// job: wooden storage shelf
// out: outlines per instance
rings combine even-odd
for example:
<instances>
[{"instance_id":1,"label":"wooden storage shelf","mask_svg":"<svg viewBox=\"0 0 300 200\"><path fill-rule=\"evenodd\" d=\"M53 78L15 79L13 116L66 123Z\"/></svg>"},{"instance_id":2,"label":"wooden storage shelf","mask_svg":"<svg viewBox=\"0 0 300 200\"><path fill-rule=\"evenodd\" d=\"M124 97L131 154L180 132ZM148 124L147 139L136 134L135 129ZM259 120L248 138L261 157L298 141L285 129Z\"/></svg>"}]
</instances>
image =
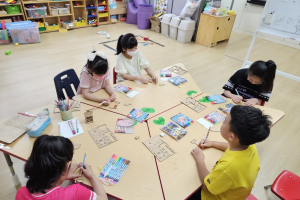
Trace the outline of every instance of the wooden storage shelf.
<instances>
[{"instance_id":1,"label":"wooden storage shelf","mask_svg":"<svg viewBox=\"0 0 300 200\"><path fill-rule=\"evenodd\" d=\"M233 26L236 16L237 15L229 15L217 17L216 16L206 15L202 13L201 15L197 33L196 40L195 42L203 45L209 47L216 46L218 42L222 41L226 41L228 42L230 37Z\"/></svg>"},{"instance_id":2,"label":"wooden storage shelf","mask_svg":"<svg viewBox=\"0 0 300 200\"><path fill-rule=\"evenodd\" d=\"M13 18L11 17L20 16L21 16L22 20L24 20L25 22L26 18L24 12L23 6L22 5L20 0L19 2L21 3L13 4L0 4L1 8L2 7L1 9L5 7L3 6L7 6L18 5L20 8L20 13L14 14L0 14L0 18L5 18L10 18L11 20L11 22L13 22ZM0 20L1 23L1 19Z\"/></svg>"},{"instance_id":3,"label":"wooden storage shelf","mask_svg":"<svg viewBox=\"0 0 300 200\"><path fill-rule=\"evenodd\" d=\"M77 8L86 7L84 5L79 5L81 6L74 6L72 7Z\"/></svg>"},{"instance_id":4,"label":"wooden storage shelf","mask_svg":"<svg viewBox=\"0 0 300 200\"><path fill-rule=\"evenodd\" d=\"M101 12L108 12L108 10L103 10L105 11L98 11L98 13Z\"/></svg>"},{"instance_id":5,"label":"wooden storage shelf","mask_svg":"<svg viewBox=\"0 0 300 200\"><path fill-rule=\"evenodd\" d=\"M0 6L15 5L22 5L19 3L15 4L0 4Z\"/></svg>"},{"instance_id":6,"label":"wooden storage shelf","mask_svg":"<svg viewBox=\"0 0 300 200\"><path fill-rule=\"evenodd\" d=\"M0 17L7 17L16 16L20 16L24 14L20 13L18 14L12 14L0 15Z\"/></svg>"}]
</instances>

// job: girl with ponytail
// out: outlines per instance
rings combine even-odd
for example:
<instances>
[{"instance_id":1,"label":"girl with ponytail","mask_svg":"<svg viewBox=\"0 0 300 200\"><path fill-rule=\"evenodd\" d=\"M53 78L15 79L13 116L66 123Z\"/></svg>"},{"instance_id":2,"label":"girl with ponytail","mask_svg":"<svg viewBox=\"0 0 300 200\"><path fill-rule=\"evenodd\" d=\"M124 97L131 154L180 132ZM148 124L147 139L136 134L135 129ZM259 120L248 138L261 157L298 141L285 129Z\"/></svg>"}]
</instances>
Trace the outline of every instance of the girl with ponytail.
<instances>
[{"instance_id":1,"label":"girl with ponytail","mask_svg":"<svg viewBox=\"0 0 300 200\"><path fill-rule=\"evenodd\" d=\"M87 59L88 57L87 63L82 70L80 76L80 83L77 92L77 94L82 94L84 98L89 99L89 100L101 103L101 102L105 101L106 102L102 105L109 105L112 101L116 100L116 96L112 87L109 80L111 77L111 75L108 67L108 63L105 52L94 51L91 53L87 53ZM105 98L101 98L92 94L92 93L97 91L101 89L105 89L106 91L110 96L110 98L106 99Z\"/></svg>"},{"instance_id":2,"label":"girl with ponytail","mask_svg":"<svg viewBox=\"0 0 300 200\"><path fill-rule=\"evenodd\" d=\"M236 72L227 82L223 87L225 96L232 99L235 103L239 103L243 100L245 105L250 106L256 105L260 105L262 101L268 101L271 94L273 88L276 71L276 64L271 60L266 62L262 61L257 61L252 64L249 69L241 69ZM236 89L238 92L237 94Z\"/></svg>"},{"instance_id":3,"label":"girl with ponytail","mask_svg":"<svg viewBox=\"0 0 300 200\"><path fill-rule=\"evenodd\" d=\"M118 83L123 81L126 80L139 81L145 84L149 83L149 78L142 76L142 69L143 71L144 69L156 84L158 80L151 68L149 67L149 63L140 51L137 49L138 43L135 36L130 33L126 33L128 34L122 35L120 36L118 40L117 47L117 51L116 55L118 55L117 62L115 69L115 71L117 74L117 78L116 82Z\"/></svg>"}]
</instances>

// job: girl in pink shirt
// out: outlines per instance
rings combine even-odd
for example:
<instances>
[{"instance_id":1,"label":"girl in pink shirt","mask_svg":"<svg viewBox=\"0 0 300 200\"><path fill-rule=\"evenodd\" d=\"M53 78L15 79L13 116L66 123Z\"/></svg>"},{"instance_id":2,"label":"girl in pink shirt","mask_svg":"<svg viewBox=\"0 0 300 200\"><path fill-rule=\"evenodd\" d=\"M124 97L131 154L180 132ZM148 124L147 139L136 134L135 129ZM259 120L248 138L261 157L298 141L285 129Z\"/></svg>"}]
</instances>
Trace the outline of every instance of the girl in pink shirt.
<instances>
[{"instance_id":1,"label":"girl in pink shirt","mask_svg":"<svg viewBox=\"0 0 300 200\"><path fill-rule=\"evenodd\" d=\"M88 60L87 63L82 70L80 76L80 83L77 92L77 94L82 94L84 98L89 99L89 100L101 103L101 102L105 101L104 105L109 105L112 101L116 100L116 96L112 87L109 80L111 77L111 75L108 67L108 63L105 52L93 51L92 53L88 53L87 56ZM107 99L101 98L93 94L91 94L101 89L105 89L106 91L110 96L111 97Z\"/></svg>"},{"instance_id":2,"label":"girl in pink shirt","mask_svg":"<svg viewBox=\"0 0 300 200\"><path fill-rule=\"evenodd\" d=\"M94 174L90 166L86 164L81 168L82 163L74 164L71 163L74 149L72 142L68 139L63 137L43 135L37 138L33 146L31 154L24 167L25 175L28 179L26 186L19 189L16 195L16 200L106 200L108 199L105 191L97 177ZM75 171L80 168L85 176L89 179L92 185L94 192L79 184L74 184L65 188L59 186L66 180L71 180L79 177L82 175L75 175Z\"/></svg>"}]
</instances>

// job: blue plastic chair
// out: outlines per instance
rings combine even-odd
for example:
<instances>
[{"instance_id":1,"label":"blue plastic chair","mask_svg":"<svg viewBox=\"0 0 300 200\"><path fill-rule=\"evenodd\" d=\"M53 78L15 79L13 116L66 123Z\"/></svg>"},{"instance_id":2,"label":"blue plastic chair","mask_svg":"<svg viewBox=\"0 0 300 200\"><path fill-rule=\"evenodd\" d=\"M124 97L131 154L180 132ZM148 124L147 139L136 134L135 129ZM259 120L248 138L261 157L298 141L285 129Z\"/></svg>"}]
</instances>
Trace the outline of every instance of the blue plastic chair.
<instances>
[{"instance_id":1,"label":"blue plastic chair","mask_svg":"<svg viewBox=\"0 0 300 200\"><path fill-rule=\"evenodd\" d=\"M75 95L71 86L71 84L73 84L76 91L79 85L79 81L80 82L77 75L74 70L75 69L69 69L60 73L54 77L54 82L57 94L58 99L61 99L65 100L66 98L63 92L63 89L65 89L67 95L71 100ZM62 79L61 77L66 76L64 75L68 76Z\"/></svg>"}]
</instances>

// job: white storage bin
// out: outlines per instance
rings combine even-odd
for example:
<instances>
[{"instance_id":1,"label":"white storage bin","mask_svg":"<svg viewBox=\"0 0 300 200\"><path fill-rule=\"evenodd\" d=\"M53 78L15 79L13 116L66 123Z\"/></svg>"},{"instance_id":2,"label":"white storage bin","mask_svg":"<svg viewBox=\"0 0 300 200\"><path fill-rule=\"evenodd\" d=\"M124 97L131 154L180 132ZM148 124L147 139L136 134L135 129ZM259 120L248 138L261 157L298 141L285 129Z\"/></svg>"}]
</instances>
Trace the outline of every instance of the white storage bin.
<instances>
[{"instance_id":1,"label":"white storage bin","mask_svg":"<svg viewBox=\"0 0 300 200\"><path fill-rule=\"evenodd\" d=\"M34 8L25 8L27 12L28 17L31 18L38 18L47 16L47 8L45 5L44 7Z\"/></svg>"},{"instance_id":2,"label":"white storage bin","mask_svg":"<svg viewBox=\"0 0 300 200\"><path fill-rule=\"evenodd\" d=\"M57 8L58 10L59 15L71 14L70 13L70 9L68 8Z\"/></svg>"},{"instance_id":3,"label":"white storage bin","mask_svg":"<svg viewBox=\"0 0 300 200\"><path fill-rule=\"evenodd\" d=\"M192 42L191 41L195 28L195 21L191 20L182 20L178 28L178 32L177 41L184 43Z\"/></svg>"},{"instance_id":4,"label":"white storage bin","mask_svg":"<svg viewBox=\"0 0 300 200\"><path fill-rule=\"evenodd\" d=\"M169 22L170 28L169 26L170 30L170 36L171 38L176 40L177 38L178 27L180 23L181 19L178 17L172 17L170 24Z\"/></svg>"},{"instance_id":5,"label":"white storage bin","mask_svg":"<svg viewBox=\"0 0 300 200\"><path fill-rule=\"evenodd\" d=\"M167 14L163 15L163 17L161 23L161 33L166 36L170 35L169 34L169 24L171 20L172 17L177 16L173 14Z\"/></svg>"}]
</instances>

